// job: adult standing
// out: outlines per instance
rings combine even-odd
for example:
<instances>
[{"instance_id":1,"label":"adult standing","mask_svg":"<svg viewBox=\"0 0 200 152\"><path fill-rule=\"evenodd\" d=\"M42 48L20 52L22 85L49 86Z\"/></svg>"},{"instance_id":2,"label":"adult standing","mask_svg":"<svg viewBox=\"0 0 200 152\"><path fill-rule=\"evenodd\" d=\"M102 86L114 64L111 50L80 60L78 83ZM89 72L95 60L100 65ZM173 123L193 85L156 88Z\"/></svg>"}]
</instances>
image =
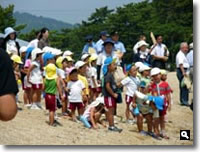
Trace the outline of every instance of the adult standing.
<instances>
[{"instance_id":1,"label":"adult standing","mask_svg":"<svg viewBox=\"0 0 200 152\"><path fill-rule=\"evenodd\" d=\"M27 47L30 48L28 47L38 48L38 44L40 35L40 31L36 31L35 34L36 38L29 43Z\"/></svg>"},{"instance_id":2,"label":"adult standing","mask_svg":"<svg viewBox=\"0 0 200 152\"><path fill-rule=\"evenodd\" d=\"M157 43L151 48L152 50L151 54L153 58L153 67L157 67L161 69L165 69L166 67L166 63L168 59L169 55L169 52L165 44L161 43L163 42L163 39L161 35L157 35L156 38Z\"/></svg>"},{"instance_id":3,"label":"adult standing","mask_svg":"<svg viewBox=\"0 0 200 152\"><path fill-rule=\"evenodd\" d=\"M187 59L189 63L190 67L190 78L193 83L193 44L192 42L189 46L190 50L188 54L187 55Z\"/></svg>"},{"instance_id":4,"label":"adult standing","mask_svg":"<svg viewBox=\"0 0 200 152\"><path fill-rule=\"evenodd\" d=\"M186 86L181 86L181 83L184 77L188 76L187 73L189 71L189 67L190 67L189 63L186 57L188 50L188 44L186 42L182 42L180 45L180 51L177 53L176 58L177 75L177 77L179 81L180 97L180 99L181 105L186 106L190 105L188 104L189 96L189 91Z\"/></svg>"},{"instance_id":5,"label":"adult standing","mask_svg":"<svg viewBox=\"0 0 200 152\"><path fill-rule=\"evenodd\" d=\"M85 43L84 47L82 51L82 54L96 54L97 53L96 49L96 45L94 41L93 40L93 36L92 35L88 35L88 37L87 35L85 39L86 41L86 45Z\"/></svg>"},{"instance_id":6,"label":"adult standing","mask_svg":"<svg viewBox=\"0 0 200 152\"><path fill-rule=\"evenodd\" d=\"M101 31L100 34L100 38L96 43L96 48L97 54L100 54L103 50L103 44L106 39L107 39L108 35L107 31Z\"/></svg>"},{"instance_id":7,"label":"adult standing","mask_svg":"<svg viewBox=\"0 0 200 152\"><path fill-rule=\"evenodd\" d=\"M49 29L45 28L42 28L40 32L38 44L38 48L42 49L46 46L49 46L48 35L49 37Z\"/></svg>"},{"instance_id":8,"label":"adult standing","mask_svg":"<svg viewBox=\"0 0 200 152\"><path fill-rule=\"evenodd\" d=\"M102 79L103 75L103 71L102 70L104 63L104 62L108 56L109 57L115 58L116 56L114 52L114 40L113 42L111 38L107 38L104 42L103 44L104 48L103 46L103 52L98 55L97 62L97 80L98 80Z\"/></svg>"},{"instance_id":9,"label":"adult standing","mask_svg":"<svg viewBox=\"0 0 200 152\"><path fill-rule=\"evenodd\" d=\"M111 33L111 37L114 42L115 52L119 59L119 61L122 67L124 66L123 59L124 54L126 51L124 44L120 41L119 40L119 33L116 31L115 31Z\"/></svg>"},{"instance_id":10,"label":"adult standing","mask_svg":"<svg viewBox=\"0 0 200 152\"><path fill-rule=\"evenodd\" d=\"M5 33L4 38L5 47L6 51L10 54L20 55L19 48L20 50L20 46L19 44L16 40L17 35L15 30L11 27L7 27L4 32Z\"/></svg>"}]
</instances>

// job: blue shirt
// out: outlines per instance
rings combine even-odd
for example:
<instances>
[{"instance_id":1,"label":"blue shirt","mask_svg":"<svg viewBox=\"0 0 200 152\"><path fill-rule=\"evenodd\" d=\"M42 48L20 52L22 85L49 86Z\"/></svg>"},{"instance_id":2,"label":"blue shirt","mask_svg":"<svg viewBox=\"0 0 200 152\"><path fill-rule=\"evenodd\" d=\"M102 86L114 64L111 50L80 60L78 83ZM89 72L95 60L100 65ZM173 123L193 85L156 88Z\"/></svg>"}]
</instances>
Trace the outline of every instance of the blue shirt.
<instances>
[{"instance_id":1,"label":"blue shirt","mask_svg":"<svg viewBox=\"0 0 200 152\"><path fill-rule=\"evenodd\" d=\"M90 47L93 48L97 53L96 49L96 45L93 41L92 43L86 43L84 46L83 51L82 49L82 54L87 53L89 53L89 49Z\"/></svg>"},{"instance_id":2,"label":"blue shirt","mask_svg":"<svg viewBox=\"0 0 200 152\"><path fill-rule=\"evenodd\" d=\"M99 39L96 44L96 48L97 54L100 54L103 50L103 46L104 48L103 43L105 42L101 39Z\"/></svg>"},{"instance_id":3,"label":"blue shirt","mask_svg":"<svg viewBox=\"0 0 200 152\"><path fill-rule=\"evenodd\" d=\"M114 46L117 52L118 50L122 53L125 53L126 51L126 50L123 43L119 41L115 42Z\"/></svg>"},{"instance_id":4,"label":"blue shirt","mask_svg":"<svg viewBox=\"0 0 200 152\"><path fill-rule=\"evenodd\" d=\"M193 50L191 50L187 55L186 57L189 63L190 67L193 67Z\"/></svg>"}]
</instances>

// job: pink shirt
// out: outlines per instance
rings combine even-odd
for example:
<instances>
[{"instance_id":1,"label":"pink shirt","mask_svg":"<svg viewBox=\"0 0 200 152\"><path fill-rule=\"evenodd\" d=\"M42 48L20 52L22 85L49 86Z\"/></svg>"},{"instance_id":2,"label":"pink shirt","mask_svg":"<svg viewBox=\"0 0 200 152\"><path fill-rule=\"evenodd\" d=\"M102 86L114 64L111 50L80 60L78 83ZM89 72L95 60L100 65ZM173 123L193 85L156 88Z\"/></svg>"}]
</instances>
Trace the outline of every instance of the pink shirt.
<instances>
[{"instance_id":1,"label":"pink shirt","mask_svg":"<svg viewBox=\"0 0 200 152\"><path fill-rule=\"evenodd\" d=\"M29 68L31 65L31 59L27 59L25 63L24 68Z\"/></svg>"}]
</instances>

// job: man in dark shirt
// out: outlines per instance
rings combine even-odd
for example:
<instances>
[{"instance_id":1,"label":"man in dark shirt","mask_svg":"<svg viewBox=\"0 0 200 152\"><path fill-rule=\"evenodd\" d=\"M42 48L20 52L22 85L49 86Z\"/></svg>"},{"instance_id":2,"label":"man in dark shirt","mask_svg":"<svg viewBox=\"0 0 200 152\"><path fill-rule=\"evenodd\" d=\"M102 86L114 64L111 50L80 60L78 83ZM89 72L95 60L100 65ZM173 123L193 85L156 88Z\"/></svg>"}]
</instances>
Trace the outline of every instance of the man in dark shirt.
<instances>
[{"instance_id":1,"label":"man in dark shirt","mask_svg":"<svg viewBox=\"0 0 200 152\"><path fill-rule=\"evenodd\" d=\"M15 77L13 70L12 63L8 54L0 47L0 120L4 121L8 121L14 118L17 112L17 108L15 95L17 94L18 90L18 89Z\"/></svg>"}]
</instances>

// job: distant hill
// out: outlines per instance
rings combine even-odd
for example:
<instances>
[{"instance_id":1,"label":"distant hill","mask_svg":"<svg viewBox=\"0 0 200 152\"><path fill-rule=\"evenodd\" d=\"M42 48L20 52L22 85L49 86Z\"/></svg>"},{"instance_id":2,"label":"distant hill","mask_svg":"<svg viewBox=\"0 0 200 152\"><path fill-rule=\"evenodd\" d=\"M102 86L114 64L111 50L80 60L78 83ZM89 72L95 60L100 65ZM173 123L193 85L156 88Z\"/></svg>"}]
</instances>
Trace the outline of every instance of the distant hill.
<instances>
[{"instance_id":1,"label":"distant hill","mask_svg":"<svg viewBox=\"0 0 200 152\"><path fill-rule=\"evenodd\" d=\"M58 30L58 31L64 28L71 28L74 26L71 24L67 23L50 18L40 16L40 17L32 15L33 14L26 13L22 13L16 12L12 15L15 17L16 21L16 25L23 24L27 24L27 26L20 32L25 33L29 32L33 29L41 29L42 27L46 27L51 30Z\"/></svg>"}]
</instances>

